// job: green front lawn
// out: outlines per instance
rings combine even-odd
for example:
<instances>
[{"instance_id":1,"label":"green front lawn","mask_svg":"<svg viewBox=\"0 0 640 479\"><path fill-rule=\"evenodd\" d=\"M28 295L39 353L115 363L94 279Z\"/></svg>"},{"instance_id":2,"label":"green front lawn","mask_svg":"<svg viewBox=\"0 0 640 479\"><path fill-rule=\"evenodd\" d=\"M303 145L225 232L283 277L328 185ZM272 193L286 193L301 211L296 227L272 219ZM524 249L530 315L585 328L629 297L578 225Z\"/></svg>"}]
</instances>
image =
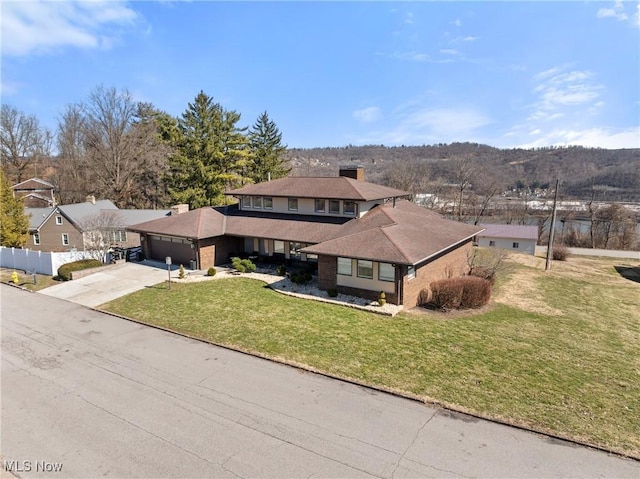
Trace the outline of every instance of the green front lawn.
<instances>
[{"instance_id":1,"label":"green front lawn","mask_svg":"<svg viewBox=\"0 0 640 479\"><path fill-rule=\"evenodd\" d=\"M508 279L503 281L495 305L480 313L459 315L402 313L393 318L339 306L293 298L273 291L260 282L245 278L222 279L192 284L173 284L171 289L149 288L104 305L104 309L151 324L240 349L307 366L334 375L406 393L454 407L549 432L640 457L640 285L610 273L614 264L604 261L599 275L578 276L560 270L545 274L537 267L514 265ZM510 304L506 293L517 280L520 293L537 295L533 303ZM601 280L608 277L612 286Z\"/></svg>"}]
</instances>

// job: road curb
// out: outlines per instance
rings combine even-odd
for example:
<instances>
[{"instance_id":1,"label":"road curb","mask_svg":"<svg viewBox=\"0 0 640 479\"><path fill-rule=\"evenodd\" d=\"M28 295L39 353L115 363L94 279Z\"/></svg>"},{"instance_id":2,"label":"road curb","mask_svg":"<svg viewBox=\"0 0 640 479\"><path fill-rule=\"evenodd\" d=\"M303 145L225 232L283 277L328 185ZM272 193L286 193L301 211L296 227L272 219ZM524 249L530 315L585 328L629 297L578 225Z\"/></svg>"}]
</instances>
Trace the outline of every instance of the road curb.
<instances>
[{"instance_id":1,"label":"road curb","mask_svg":"<svg viewBox=\"0 0 640 479\"><path fill-rule=\"evenodd\" d=\"M310 366L279 358L268 356L256 351L246 350L240 348L218 343L167 328L96 308L87 307L97 312L142 325L221 348L290 367L303 371L368 389L421 403L436 408L510 427L556 440L596 450L627 459L640 462L640 455L636 456L620 451L584 442L568 437L497 418L469 411L464 408L429 398L424 397L382 386L373 385L351 378L343 377L322 371Z\"/></svg>"}]
</instances>

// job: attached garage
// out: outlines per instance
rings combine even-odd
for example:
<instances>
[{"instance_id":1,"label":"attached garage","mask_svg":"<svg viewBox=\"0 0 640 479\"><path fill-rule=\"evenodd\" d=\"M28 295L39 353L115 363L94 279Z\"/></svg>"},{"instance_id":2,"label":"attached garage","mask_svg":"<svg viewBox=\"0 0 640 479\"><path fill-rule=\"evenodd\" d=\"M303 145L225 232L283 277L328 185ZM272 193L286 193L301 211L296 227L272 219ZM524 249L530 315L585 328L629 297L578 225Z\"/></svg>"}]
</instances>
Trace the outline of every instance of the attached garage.
<instances>
[{"instance_id":1,"label":"attached garage","mask_svg":"<svg viewBox=\"0 0 640 479\"><path fill-rule=\"evenodd\" d=\"M148 250L147 254L150 259L164 261L167 256L172 257L172 263L177 265L181 264L189 268L191 260L196 260L195 250L193 244L190 240L182 238L159 235L148 235Z\"/></svg>"}]
</instances>

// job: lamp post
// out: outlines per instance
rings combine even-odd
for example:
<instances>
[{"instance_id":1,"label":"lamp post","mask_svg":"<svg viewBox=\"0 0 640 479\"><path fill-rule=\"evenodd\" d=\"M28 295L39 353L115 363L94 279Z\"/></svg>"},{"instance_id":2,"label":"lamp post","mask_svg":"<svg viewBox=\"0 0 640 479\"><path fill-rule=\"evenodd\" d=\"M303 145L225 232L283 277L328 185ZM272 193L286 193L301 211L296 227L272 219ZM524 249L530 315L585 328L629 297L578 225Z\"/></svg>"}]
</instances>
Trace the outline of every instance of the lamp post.
<instances>
[{"instance_id":1,"label":"lamp post","mask_svg":"<svg viewBox=\"0 0 640 479\"><path fill-rule=\"evenodd\" d=\"M171 287L171 268L172 260L170 256L168 256L165 258L165 262L167 266L168 276L168 288L170 291Z\"/></svg>"}]
</instances>

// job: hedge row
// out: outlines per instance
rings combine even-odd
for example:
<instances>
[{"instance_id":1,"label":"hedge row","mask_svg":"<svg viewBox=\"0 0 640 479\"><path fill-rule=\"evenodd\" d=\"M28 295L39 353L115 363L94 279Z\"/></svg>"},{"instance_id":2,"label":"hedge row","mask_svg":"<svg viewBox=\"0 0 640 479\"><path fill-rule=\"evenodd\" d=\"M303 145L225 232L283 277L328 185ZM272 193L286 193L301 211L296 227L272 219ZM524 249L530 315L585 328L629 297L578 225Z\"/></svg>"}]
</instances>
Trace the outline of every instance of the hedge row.
<instances>
[{"instance_id":1,"label":"hedge row","mask_svg":"<svg viewBox=\"0 0 640 479\"><path fill-rule=\"evenodd\" d=\"M491 293L491 284L489 280L483 278L472 276L466 276L464 277L446 279L432 282L430 286L431 292L431 303L438 309L445 310L478 308L488 303Z\"/></svg>"},{"instance_id":2,"label":"hedge row","mask_svg":"<svg viewBox=\"0 0 640 479\"><path fill-rule=\"evenodd\" d=\"M65 264L59 267L57 272L58 274L58 278L64 281L72 280L71 279L72 272L97 267L103 266L103 263L101 261L93 259L85 259Z\"/></svg>"}]
</instances>

